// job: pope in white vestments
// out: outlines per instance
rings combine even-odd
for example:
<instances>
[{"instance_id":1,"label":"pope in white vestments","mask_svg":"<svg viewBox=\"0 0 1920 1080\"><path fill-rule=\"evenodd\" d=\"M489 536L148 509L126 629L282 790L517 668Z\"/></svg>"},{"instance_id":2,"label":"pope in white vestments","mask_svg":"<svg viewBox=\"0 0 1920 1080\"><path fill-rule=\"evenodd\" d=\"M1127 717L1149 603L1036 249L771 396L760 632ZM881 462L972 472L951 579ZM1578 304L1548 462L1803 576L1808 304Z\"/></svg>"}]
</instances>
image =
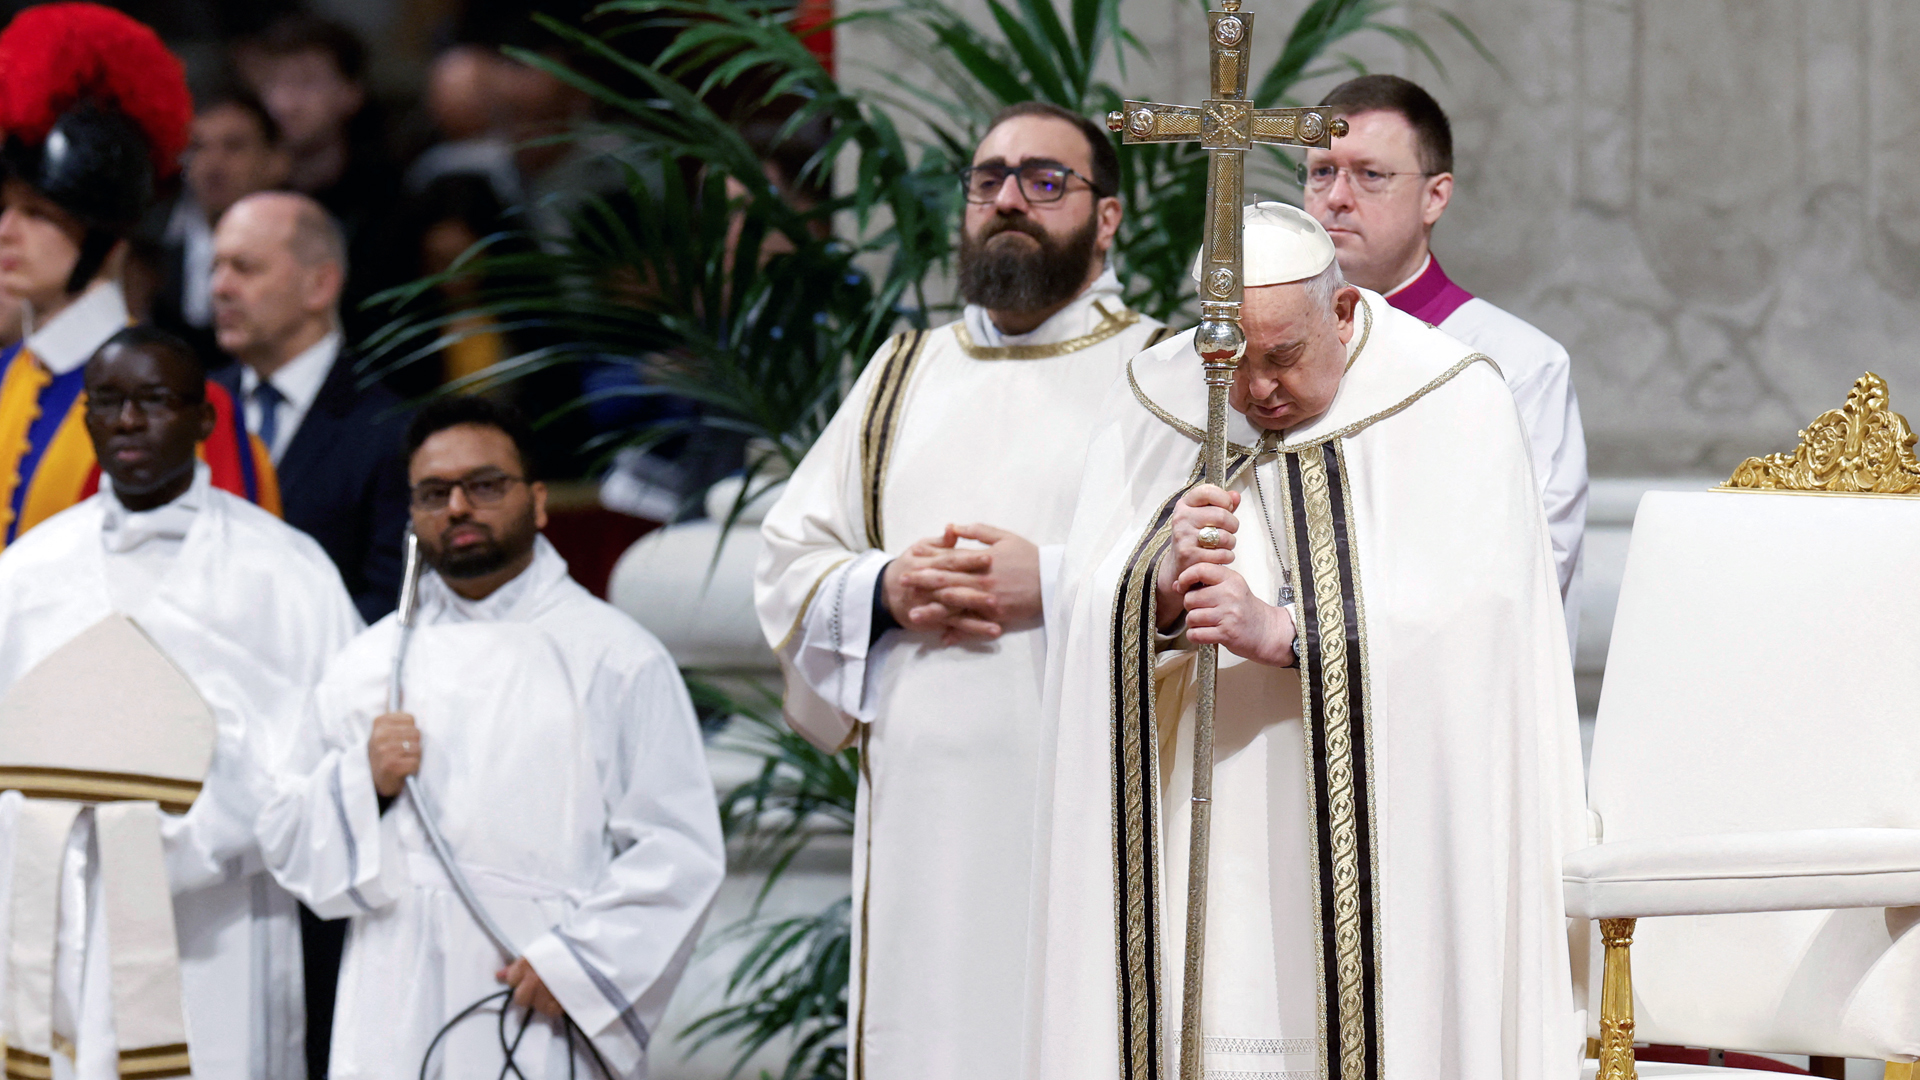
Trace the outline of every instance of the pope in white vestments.
<instances>
[{"instance_id":1,"label":"pope in white vestments","mask_svg":"<svg viewBox=\"0 0 1920 1080\"><path fill-rule=\"evenodd\" d=\"M1207 399L1191 334L1141 354L1108 401L1091 446L1067 550L1049 675L1051 851L1037 910L1040 1032L1029 1048L1032 1074L1055 1080L1147 1080L1175 1075L1179 1045L1197 643L1220 644L1202 1042L1207 1075L1389 1080L1544 1080L1577 1074L1581 1031L1573 1014L1559 862L1583 836L1579 750L1567 648L1547 530L1514 400L1486 358L1339 278L1328 236L1302 211L1273 202L1246 209L1247 354L1235 379L1226 492L1195 480Z\"/></svg>"},{"instance_id":2,"label":"pope in white vestments","mask_svg":"<svg viewBox=\"0 0 1920 1080\"><path fill-rule=\"evenodd\" d=\"M1119 202L1086 178L1103 175L1094 153L1114 157L1109 139L1078 117L1033 104L998 120L975 153L961 274L970 301L960 322L895 337L873 358L766 518L756 594L762 628L785 668L788 723L825 750L857 745L863 755L855 832L849 1037L853 1073L874 1080L1011 1077L1019 1068L1040 744L1040 705L1047 639L1043 602L1073 510L1076 481L1104 388L1119 377L1126 359L1166 331L1126 308L1103 253L1119 220ZM934 625L888 629L887 568L954 548L956 536L991 541L996 561L1009 546L1005 533L1040 548L1033 608L1016 619L999 612L992 637L964 636ZM1043 256L1017 258L1043 232L1064 256L1051 276ZM1101 230L1097 246L1077 250L1059 238L1083 227ZM1061 280L1062 296L1031 297L1034 278ZM981 284L996 257L1007 257L1001 285ZM1043 319L1016 320L1043 306L1055 309Z\"/></svg>"},{"instance_id":3,"label":"pope in white vestments","mask_svg":"<svg viewBox=\"0 0 1920 1080\"><path fill-rule=\"evenodd\" d=\"M569 578L565 562L536 530L544 521L544 487L527 481L521 421L484 399L455 397L424 408L410 435L415 524L429 562L401 684L406 715L387 713L399 632L397 615L381 620L339 654L315 689L276 796L257 826L268 864L279 880L324 918L351 917L339 983L330 1068L334 1079L494 1076L504 1065L497 1029L502 1003L449 1028L463 1010L511 984L516 1004L507 1018L509 1038L528 1025L512 1057L528 1080L596 1075L602 1061L615 1077L645 1076L647 1052L724 872L716 800L695 716L677 668L657 639ZM503 958L459 899L431 850L410 796L402 795L393 761L417 769L423 791L466 878L515 948Z\"/></svg>"},{"instance_id":4,"label":"pope in white vestments","mask_svg":"<svg viewBox=\"0 0 1920 1080\"><path fill-rule=\"evenodd\" d=\"M263 871L251 821L260 804L257 765L279 753L291 722L327 660L361 628L338 573L316 543L251 503L211 486L207 465L195 462L191 423L205 405L195 400L205 376L186 345L138 328L115 337L87 367L88 429L107 477L97 494L54 516L0 553L0 695L60 647L114 612L128 616L193 684L216 718L218 736L212 770L188 813L162 819L167 876L172 887L192 1075L203 1080L304 1077L304 1005L297 906ZM90 849L92 813L83 811L69 839L64 863L53 1003L55 1035L77 1051L78 1062L53 1054L53 1076L100 1080L120 1076L110 988L100 974L106 946ZM156 503L154 475L185 485L177 495ZM6 850L11 850L12 809L4 814Z\"/></svg>"}]
</instances>

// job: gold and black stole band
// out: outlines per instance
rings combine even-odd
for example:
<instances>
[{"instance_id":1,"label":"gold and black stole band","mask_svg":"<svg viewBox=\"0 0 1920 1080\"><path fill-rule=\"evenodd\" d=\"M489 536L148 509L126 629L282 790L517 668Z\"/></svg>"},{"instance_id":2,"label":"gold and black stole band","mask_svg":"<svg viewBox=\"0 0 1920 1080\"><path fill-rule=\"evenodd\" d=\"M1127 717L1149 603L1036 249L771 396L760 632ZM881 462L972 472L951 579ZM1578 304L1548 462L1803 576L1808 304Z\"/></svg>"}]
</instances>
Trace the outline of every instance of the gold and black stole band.
<instances>
[{"instance_id":1,"label":"gold and black stole band","mask_svg":"<svg viewBox=\"0 0 1920 1080\"><path fill-rule=\"evenodd\" d=\"M925 329L900 333L890 339L863 416L861 430L861 456L863 503L867 540L872 549L883 549L882 500L887 465L914 367L931 333Z\"/></svg>"},{"instance_id":2,"label":"gold and black stole band","mask_svg":"<svg viewBox=\"0 0 1920 1080\"><path fill-rule=\"evenodd\" d=\"M1378 1080L1382 1077L1376 819L1372 786L1370 703L1365 654L1364 609L1355 557L1351 495L1339 439L1283 454L1285 542L1298 575L1299 631L1311 837L1317 890L1315 912L1318 937L1322 1036L1321 1076L1334 1080Z\"/></svg>"},{"instance_id":3,"label":"gold and black stole band","mask_svg":"<svg viewBox=\"0 0 1920 1080\"><path fill-rule=\"evenodd\" d=\"M1179 499L1200 480L1197 466L1191 479L1157 508L1124 568L1116 595L1111 640L1113 798L1121 1080L1158 1080L1162 1075L1163 1003L1161 999L1164 963L1160 933L1158 828L1160 792L1154 693L1157 624L1155 585L1158 563L1171 542L1170 519ZM1231 482L1252 462L1251 454L1230 455L1226 469Z\"/></svg>"}]
</instances>

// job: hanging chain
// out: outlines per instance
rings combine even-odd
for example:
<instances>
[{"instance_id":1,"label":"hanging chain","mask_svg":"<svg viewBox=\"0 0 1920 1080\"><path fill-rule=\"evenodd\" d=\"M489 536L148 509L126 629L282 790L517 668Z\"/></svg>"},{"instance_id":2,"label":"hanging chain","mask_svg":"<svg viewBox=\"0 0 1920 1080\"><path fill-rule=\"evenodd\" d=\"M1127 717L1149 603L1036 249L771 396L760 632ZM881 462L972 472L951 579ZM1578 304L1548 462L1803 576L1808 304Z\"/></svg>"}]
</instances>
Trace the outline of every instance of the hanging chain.
<instances>
[{"instance_id":1,"label":"hanging chain","mask_svg":"<svg viewBox=\"0 0 1920 1080\"><path fill-rule=\"evenodd\" d=\"M1282 584L1279 593L1279 604L1284 607L1295 603L1295 594L1292 570L1283 552L1278 536L1274 518L1260 478L1258 458L1250 470L1255 490L1261 506L1263 517L1268 529L1270 542L1281 572ZM1279 461L1277 453L1274 460Z\"/></svg>"}]
</instances>

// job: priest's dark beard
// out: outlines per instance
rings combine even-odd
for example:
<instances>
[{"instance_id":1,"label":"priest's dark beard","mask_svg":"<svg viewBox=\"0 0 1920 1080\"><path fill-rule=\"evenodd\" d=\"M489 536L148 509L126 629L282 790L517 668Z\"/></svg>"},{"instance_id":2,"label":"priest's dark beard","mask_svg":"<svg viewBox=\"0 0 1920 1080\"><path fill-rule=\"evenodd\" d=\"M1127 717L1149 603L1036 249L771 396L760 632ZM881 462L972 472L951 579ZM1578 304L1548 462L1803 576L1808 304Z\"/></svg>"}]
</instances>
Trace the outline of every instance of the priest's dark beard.
<instances>
[{"instance_id":1,"label":"priest's dark beard","mask_svg":"<svg viewBox=\"0 0 1920 1080\"><path fill-rule=\"evenodd\" d=\"M1000 217L989 223L978 239L963 230L958 255L959 290L965 301L995 311L1025 312L1044 309L1074 298L1085 285L1095 246L1098 221L1091 213L1083 227L1063 240L1055 240L1037 223L1026 217ZM1037 240L1038 250L988 249L991 238L1005 231L1020 231Z\"/></svg>"},{"instance_id":2,"label":"priest's dark beard","mask_svg":"<svg viewBox=\"0 0 1920 1080\"><path fill-rule=\"evenodd\" d=\"M444 579L458 580L482 577L499 571L525 555L533 548L537 531L533 507L530 502L525 513L505 525L501 534L495 535L491 527L473 521L451 522L438 541L424 546L428 564ZM488 534L485 540L453 552L447 550L443 536L456 525L479 527Z\"/></svg>"}]
</instances>

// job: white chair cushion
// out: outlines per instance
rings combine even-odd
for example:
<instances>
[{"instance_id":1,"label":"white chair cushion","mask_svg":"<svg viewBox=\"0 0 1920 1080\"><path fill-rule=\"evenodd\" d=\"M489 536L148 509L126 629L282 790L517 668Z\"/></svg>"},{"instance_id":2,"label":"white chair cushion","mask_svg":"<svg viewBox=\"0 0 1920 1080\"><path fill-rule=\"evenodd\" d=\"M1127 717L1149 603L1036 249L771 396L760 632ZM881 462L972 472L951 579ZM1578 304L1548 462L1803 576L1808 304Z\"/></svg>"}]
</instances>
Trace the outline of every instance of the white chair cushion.
<instances>
[{"instance_id":1,"label":"white chair cushion","mask_svg":"<svg viewBox=\"0 0 1920 1080\"><path fill-rule=\"evenodd\" d=\"M1857 828L1734 833L1623 841L1584 848L1566 856L1563 878L1568 916L1595 919L1920 905L1920 829Z\"/></svg>"}]
</instances>

